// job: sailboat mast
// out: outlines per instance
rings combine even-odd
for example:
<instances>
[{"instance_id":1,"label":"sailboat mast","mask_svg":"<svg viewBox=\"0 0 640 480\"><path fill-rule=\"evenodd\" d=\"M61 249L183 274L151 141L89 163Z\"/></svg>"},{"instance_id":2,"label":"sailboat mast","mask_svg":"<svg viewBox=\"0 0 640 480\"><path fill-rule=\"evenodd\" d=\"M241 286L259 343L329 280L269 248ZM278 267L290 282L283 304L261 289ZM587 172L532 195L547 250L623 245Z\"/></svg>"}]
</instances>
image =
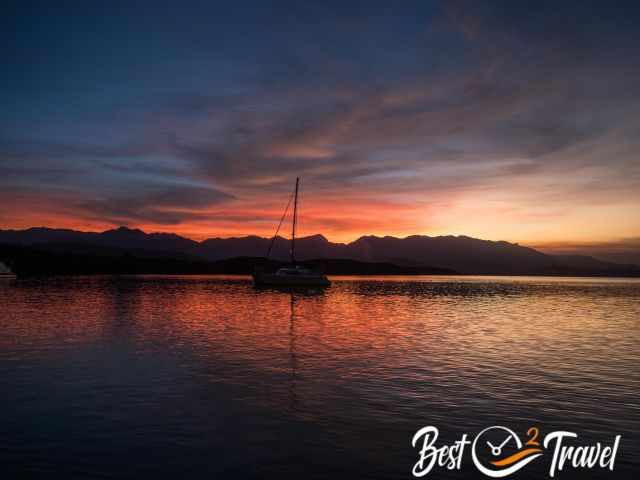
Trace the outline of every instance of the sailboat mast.
<instances>
[{"instance_id":1,"label":"sailboat mast","mask_svg":"<svg viewBox=\"0 0 640 480\"><path fill-rule=\"evenodd\" d=\"M291 255L291 263L295 265L295 239L297 219L298 190L299 186L299 177L297 177L296 180L294 200L294 207L292 227L292 232Z\"/></svg>"}]
</instances>

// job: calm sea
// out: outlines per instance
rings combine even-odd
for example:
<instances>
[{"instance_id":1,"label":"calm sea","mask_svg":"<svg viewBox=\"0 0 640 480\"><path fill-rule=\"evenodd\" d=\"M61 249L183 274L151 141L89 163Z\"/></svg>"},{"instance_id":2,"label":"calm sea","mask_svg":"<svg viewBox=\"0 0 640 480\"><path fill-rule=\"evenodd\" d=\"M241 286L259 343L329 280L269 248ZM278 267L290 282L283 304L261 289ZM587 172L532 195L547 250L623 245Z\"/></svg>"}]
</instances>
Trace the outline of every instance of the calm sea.
<instances>
[{"instance_id":1,"label":"calm sea","mask_svg":"<svg viewBox=\"0 0 640 480\"><path fill-rule=\"evenodd\" d=\"M554 429L579 433L576 444L611 443L616 435L623 435L614 470L561 471L555 478L627 478L640 469L640 281L619 279L467 277L341 278L324 292L256 291L245 277L122 276L0 281L0 475L4 478L385 478L409 478L418 454L410 442L415 431L428 424L440 428L439 443L453 442L466 432L471 438L488 425L505 425L523 437L530 426L538 426L542 436ZM482 478L466 454L460 471L437 470L425 478ZM514 478L547 478L549 458L537 458Z\"/></svg>"}]
</instances>

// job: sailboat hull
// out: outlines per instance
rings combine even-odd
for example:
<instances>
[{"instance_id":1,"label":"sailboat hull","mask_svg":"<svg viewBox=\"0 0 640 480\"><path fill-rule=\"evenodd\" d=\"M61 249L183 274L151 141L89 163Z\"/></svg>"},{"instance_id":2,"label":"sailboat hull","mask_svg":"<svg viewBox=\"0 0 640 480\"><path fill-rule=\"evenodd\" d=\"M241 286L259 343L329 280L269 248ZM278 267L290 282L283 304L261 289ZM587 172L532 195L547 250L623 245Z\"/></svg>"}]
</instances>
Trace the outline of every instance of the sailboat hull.
<instances>
[{"instance_id":1,"label":"sailboat hull","mask_svg":"<svg viewBox=\"0 0 640 480\"><path fill-rule=\"evenodd\" d=\"M310 274L286 275L275 273L259 273L257 272L253 274L253 281L256 286L303 286L326 287L330 286L331 283L325 275L315 274Z\"/></svg>"}]
</instances>

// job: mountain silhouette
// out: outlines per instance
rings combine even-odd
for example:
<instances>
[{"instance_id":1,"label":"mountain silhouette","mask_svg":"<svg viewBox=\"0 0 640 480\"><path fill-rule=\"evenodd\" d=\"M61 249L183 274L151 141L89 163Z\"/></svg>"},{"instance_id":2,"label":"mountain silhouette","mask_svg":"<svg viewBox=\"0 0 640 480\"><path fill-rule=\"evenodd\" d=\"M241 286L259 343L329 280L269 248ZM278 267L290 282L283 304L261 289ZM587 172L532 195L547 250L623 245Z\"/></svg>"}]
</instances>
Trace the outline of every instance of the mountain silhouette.
<instances>
[{"instance_id":1,"label":"mountain silhouette","mask_svg":"<svg viewBox=\"0 0 640 480\"><path fill-rule=\"evenodd\" d=\"M441 273L516 275L589 275L640 276L640 267L601 261L592 257L579 255L549 255L531 248L508 242L482 240L465 236L429 236L415 235L404 238L364 236L350 243L332 243L320 234L296 239L296 256L299 261L312 260L337 260L400 266L413 273L424 272L429 268ZM0 243L6 247L0 250L0 259L7 256L7 246L21 246L42 251L91 256L129 255L138 258L158 257L191 262L220 262L240 257L247 258L264 257L272 239L255 236L224 238L212 238L199 242L175 234L165 233L146 233L141 230L122 227L102 232L88 232L40 227L23 230L0 230ZM276 236L271 254L274 261L285 261L289 259L290 240ZM341 269L346 270L355 263L341 262Z\"/></svg>"}]
</instances>

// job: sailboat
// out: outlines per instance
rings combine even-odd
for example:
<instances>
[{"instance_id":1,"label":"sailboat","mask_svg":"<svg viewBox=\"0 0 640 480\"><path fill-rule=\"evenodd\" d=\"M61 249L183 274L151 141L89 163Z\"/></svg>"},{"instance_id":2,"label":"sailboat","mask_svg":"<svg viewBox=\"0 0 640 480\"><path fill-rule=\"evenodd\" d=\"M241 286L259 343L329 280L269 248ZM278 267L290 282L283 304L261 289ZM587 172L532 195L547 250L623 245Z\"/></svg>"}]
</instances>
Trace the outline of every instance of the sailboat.
<instances>
[{"instance_id":1,"label":"sailboat","mask_svg":"<svg viewBox=\"0 0 640 480\"><path fill-rule=\"evenodd\" d=\"M295 287L299 286L306 287L327 287L331 283L325 275L297 263L295 256L295 242L297 222L298 208L299 176L296 180L293 198L294 202L290 256L290 266L283 267L272 273L265 272L262 266L256 266L253 275L253 281L256 286L280 286ZM291 197L286 207L274 236L271 241L266 257L268 259L283 221L286 215L291 202Z\"/></svg>"}]
</instances>

